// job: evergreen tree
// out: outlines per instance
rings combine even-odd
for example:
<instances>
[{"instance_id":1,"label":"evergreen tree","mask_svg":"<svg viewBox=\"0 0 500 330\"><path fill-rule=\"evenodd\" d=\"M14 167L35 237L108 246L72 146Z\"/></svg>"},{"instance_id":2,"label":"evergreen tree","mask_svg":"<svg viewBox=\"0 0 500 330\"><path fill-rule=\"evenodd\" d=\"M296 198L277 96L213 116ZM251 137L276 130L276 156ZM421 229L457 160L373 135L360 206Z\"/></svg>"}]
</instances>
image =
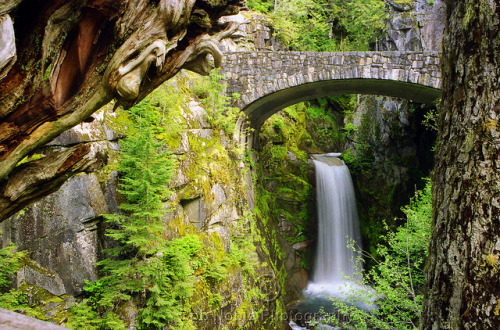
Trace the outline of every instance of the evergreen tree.
<instances>
[{"instance_id":1,"label":"evergreen tree","mask_svg":"<svg viewBox=\"0 0 500 330\"><path fill-rule=\"evenodd\" d=\"M148 253L154 252L154 247L164 230L164 225L161 219L165 212L163 200L168 194L168 183L173 174L174 164L169 152L165 150L161 142L155 136L163 129L158 124L158 114L150 103L146 101L136 106L130 110L130 115L133 122L130 133L121 143L119 170L122 174L120 193L125 197L126 201L120 205L120 209L125 213L121 215L107 215L108 220L113 221L120 225L120 229L111 230L107 235L125 244L119 250L129 247L135 247L142 257Z\"/></svg>"},{"instance_id":2,"label":"evergreen tree","mask_svg":"<svg viewBox=\"0 0 500 330\"><path fill-rule=\"evenodd\" d=\"M118 227L108 230L107 235L121 243L117 247L106 250L111 257L100 262L104 276L96 283L88 287L88 291L99 291L96 301L100 307L111 308L118 302L129 300L132 294L142 292L147 300L150 289L157 290L155 286L156 275L161 268L161 261L154 257L165 245L162 235L165 229L162 218L165 213L164 201L168 193L168 183L173 174L174 164L170 154L156 137L163 129L158 123L159 116L158 109L147 99L129 110L129 135L119 143L121 148L118 168L121 175L119 192L124 196L126 201L119 206L122 214L106 215L108 222ZM153 319L149 323L155 323Z\"/></svg>"},{"instance_id":3,"label":"evergreen tree","mask_svg":"<svg viewBox=\"0 0 500 330\"><path fill-rule=\"evenodd\" d=\"M169 151L165 150L163 143L158 137L164 136L165 129L161 124L161 111L149 99L128 110L129 120L124 123L129 135L121 141L120 160L117 168L121 174L119 191L126 200L119 207L122 213L104 216L113 228L107 230L107 235L117 241L118 246L104 251L110 256L97 264L101 267L102 276L97 282L88 283L85 289L89 298L72 310L73 317L69 325L75 327L115 329L124 328L125 324L118 316L118 312L124 302L134 298L134 303L139 309L136 326L141 329L159 329L168 324L175 324L183 328L192 328L181 319L189 308L186 301L193 293L193 258L202 247L198 238L190 235L170 241L162 237L165 230L163 219L166 209L165 199L168 195L168 184L174 172L174 162Z\"/></svg>"}]
</instances>

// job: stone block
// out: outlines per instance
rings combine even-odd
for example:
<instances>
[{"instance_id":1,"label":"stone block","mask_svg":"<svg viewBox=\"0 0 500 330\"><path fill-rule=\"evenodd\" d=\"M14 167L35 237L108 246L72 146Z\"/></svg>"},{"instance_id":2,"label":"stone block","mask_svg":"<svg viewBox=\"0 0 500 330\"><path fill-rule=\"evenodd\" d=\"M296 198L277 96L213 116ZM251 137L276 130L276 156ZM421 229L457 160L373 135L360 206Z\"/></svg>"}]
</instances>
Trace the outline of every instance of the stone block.
<instances>
[{"instance_id":1,"label":"stone block","mask_svg":"<svg viewBox=\"0 0 500 330\"><path fill-rule=\"evenodd\" d=\"M278 83L279 90L280 89L284 89L286 88L286 84L284 83L283 79L279 79L277 83Z\"/></svg>"},{"instance_id":2,"label":"stone block","mask_svg":"<svg viewBox=\"0 0 500 330\"><path fill-rule=\"evenodd\" d=\"M354 78L358 78L359 77L358 72L358 67L354 67L351 71L352 72L352 76L350 77Z\"/></svg>"},{"instance_id":3,"label":"stone block","mask_svg":"<svg viewBox=\"0 0 500 330\"><path fill-rule=\"evenodd\" d=\"M23 267L18 271L17 276L17 286L20 287L23 282L42 288L46 290L52 294L56 296L61 296L67 293L64 284L62 280L58 274L50 271L40 266L34 261L30 261L29 264Z\"/></svg>"},{"instance_id":4,"label":"stone block","mask_svg":"<svg viewBox=\"0 0 500 330\"><path fill-rule=\"evenodd\" d=\"M325 74L323 70L319 72L318 75L318 79L321 81L325 80L326 76L325 78Z\"/></svg>"},{"instance_id":5,"label":"stone block","mask_svg":"<svg viewBox=\"0 0 500 330\"><path fill-rule=\"evenodd\" d=\"M205 208L205 204L201 196L191 200L181 200L180 203L183 209L184 215L190 223L194 225L200 230L202 230L206 216Z\"/></svg>"}]
</instances>

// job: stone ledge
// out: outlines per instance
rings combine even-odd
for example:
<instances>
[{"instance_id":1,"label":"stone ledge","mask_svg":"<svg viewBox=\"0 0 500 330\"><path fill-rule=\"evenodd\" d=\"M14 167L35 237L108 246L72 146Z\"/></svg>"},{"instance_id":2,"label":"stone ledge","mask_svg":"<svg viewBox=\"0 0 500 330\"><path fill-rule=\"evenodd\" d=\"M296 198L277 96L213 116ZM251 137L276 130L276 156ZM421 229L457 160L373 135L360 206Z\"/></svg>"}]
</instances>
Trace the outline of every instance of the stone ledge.
<instances>
[{"instance_id":1,"label":"stone ledge","mask_svg":"<svg viewBox=\"0 0 500 330\"><path fill-rule=\"evenodd\" d=\"M25 330L29 329L46 330L58 330L69 329L53 324L49 323L30 317L24 315L0 308L0 328L4 330Z\"/></svg>"}]
</instances>

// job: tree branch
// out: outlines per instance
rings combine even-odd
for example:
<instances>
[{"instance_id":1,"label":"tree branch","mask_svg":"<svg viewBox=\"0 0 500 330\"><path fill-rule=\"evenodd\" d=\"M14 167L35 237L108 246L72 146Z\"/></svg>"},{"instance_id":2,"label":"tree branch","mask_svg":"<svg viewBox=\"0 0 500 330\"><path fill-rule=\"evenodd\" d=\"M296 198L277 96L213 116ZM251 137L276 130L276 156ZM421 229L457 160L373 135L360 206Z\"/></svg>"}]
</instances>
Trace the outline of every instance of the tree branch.
<instances>
[{"instance_id":1,"label":"tree branch","mask_svg":"<svg viewBox=\"0 0 500 330\"><path fill-rule=\"evenodd\" d=\"M75 0L61 1L57 0L31 1L19 5L24 0L7 0L0 4L0 19L7 21L1 14L11 11L19 30L14 31L17 56L10 51L3 62L1 55L5 48L0 39L0 189L0 217L4 217L58 185L64 176L59 173L50 178L43 178L42 171L15 166L26 156L36 152L46 144L66 130L85 120L93 113L114 98L125 107L134 105L166 80L172 78L182 67L203 73L209 69L207 54L213 54L216 67L220 62L221 55L217 45L221 39L228 37L236 28L235 24L222 25L216 24L221 16L235 14L245 5L243 0L161 0L157 1L141 0ZM33 163L34 168L48 166L56 168L62 154L53 154L45 160ZM38 182L38 193L15 181L23 170L25 182ZM76 155L84 156L75 150L72 157L75 166L71 173L86 167L82 164L77 166Z\"/></svg>"}]
</instances>

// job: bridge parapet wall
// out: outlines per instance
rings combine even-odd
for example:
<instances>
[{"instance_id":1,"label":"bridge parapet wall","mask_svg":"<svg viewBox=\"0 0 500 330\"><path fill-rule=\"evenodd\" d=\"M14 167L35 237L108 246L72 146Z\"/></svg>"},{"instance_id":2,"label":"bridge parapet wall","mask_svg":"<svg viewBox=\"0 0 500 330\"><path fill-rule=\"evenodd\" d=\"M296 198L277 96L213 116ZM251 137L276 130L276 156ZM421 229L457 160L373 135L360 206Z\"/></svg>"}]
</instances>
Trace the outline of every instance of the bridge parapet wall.
<instances>
[{"instance_id":1,"label":"bridge parapet wall","mask_svg":"<svg viewBox=\"0 0 500 330\"><path fill-rule=\"evenodd\" d=\"M435 89L441 89L441 76L439 54L435 52L294 52L252 52L229 52L225 54L221 72L225 75L229 94L236 93L242 95L236 106L242 109L253 102L270 94L293 87L311 83L335 80L342 80L363 79L393 81L414 84Z\"/></svg>"}]
</instances>

